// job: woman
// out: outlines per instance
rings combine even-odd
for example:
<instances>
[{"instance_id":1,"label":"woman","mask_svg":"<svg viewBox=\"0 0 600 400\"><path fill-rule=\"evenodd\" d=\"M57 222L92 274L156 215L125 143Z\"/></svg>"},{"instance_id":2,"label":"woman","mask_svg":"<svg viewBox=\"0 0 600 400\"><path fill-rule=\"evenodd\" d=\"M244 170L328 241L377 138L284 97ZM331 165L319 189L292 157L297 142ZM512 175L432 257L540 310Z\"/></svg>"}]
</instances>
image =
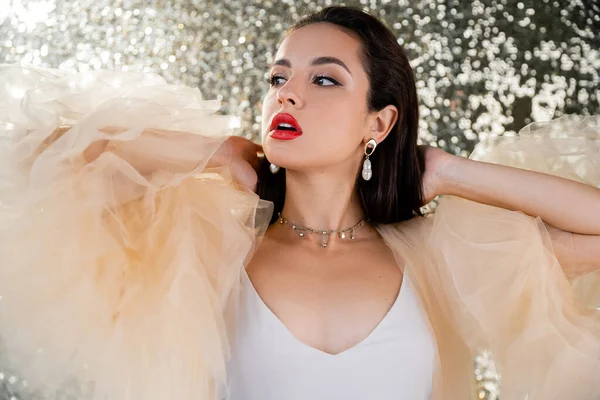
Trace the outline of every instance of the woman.
<instances>
[{"instance_id":1,"label":"woman","mask_svg":"<svg viewBox=\"0 0 600 400\"><path fill-rule=\"evenodd\" d=\"M253 399L358 398L462 399L494 389L478 387L472 376L472 358L481 347L492 350L503 377L503 399L596 398L600 390L595 374L600 364L600 327L597 314L576 302L567 278L600 269L600 195L597 171L589 167L598 162L598 119L563 119L517 138L479 148L484 159L530 168L549 166L545 171L583 181L590 186L550 175L458 158L433 148L417 149L417 100L412 71L393 35L375 18L352 8L331 7L299 21L283 40L270 73L270 89L263 102L263 161L256 155L261 148L243 139L227 136L227 119L210 114L215 108L189 89L164 85L148 76L96 75L91 86L86 76L63 77L54 72L5 69L5 84L31 87L24 98L25 109L16 113L14 100L5 107L5 131L13 135L3 165L0 293L3 297L0 334L6 346L9 365L45 394L68 387L69 378L92 385L77 387L79 397L120 399L209 398ZM460 197L442 199L434 215L420 216L420 207L440 194ZM540 163L533 163L535 154L544 154ZM580 285L595 285L591 277Z\"/></svg>"}]
</instances>

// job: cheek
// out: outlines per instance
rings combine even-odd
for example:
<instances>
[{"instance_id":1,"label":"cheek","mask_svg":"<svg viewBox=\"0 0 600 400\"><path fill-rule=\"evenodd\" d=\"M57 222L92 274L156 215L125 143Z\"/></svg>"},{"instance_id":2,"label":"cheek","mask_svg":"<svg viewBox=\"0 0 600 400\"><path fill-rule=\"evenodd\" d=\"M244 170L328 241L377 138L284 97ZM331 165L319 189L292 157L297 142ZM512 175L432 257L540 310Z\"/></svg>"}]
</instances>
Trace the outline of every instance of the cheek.
<instances>
[{"instance_id":1,"label":"cheek","mask_svg":"<svg viewBox=\"0 0 600 400\"><path fill-rule=\"evenodd\" d=\"M340 102L338 106L332 106L331 114L323 119L326 123L322 123L320 128L322 133L321 138L324 155L336 160L341 160L351 158L358 154L365 134L366 117L360 104L349 102Z\"/></svg>"},{"instance_id":2,"label":"cheek","mask_svg":"<svg viewBox=\"0 0 600 400\"><path fill-rule=\"evenodd\" d=\"M345 163L349 161L354 164L361 154L361 144L362 138L360 130L352 123L356 122L348 118L342 119L333 118L335 114L331 114L327 117L316 118L304 124L305 131L304 135L293 141L285 142L273 140L263 140L264 150L267 157L271 162L284 167L293 169L314 168L324 168Z\"/></svg>"},{"instance_id":3,"label":"cheek","mask_svg":"<svg viewBox=\"0 0 600 400\"><path fill-rule=\"evenodd\" d=\"M342 146L354 143L363 135L362 131L365 124L365 116L360 106L347 99L341 99L337 101L333 100L316 107L318 111L317 115L312 120L311 128L312 127L321 133L317 137L327 143Z\"/></svg>"},{"instance_id":4,"label":"cheek","mask_svg":"<svg viewBox=\"0 0 600 400\"><path fill-rule=\"evenodd\" d=\"M345 93L325 96L321 94L312 96L307 92L306 106L301 113L301 123L305 134L299 139L287 142L272 140L267 137L268 131L269 118L278 110L279 105L275 97L270 98L269 94L263 99L261 140L267 158L273 163L288 168L326 167L348 161L361 156L362 152L361 144L364 133L364 128L366 115L363 104L356 98Z\"/></svg>"},{"instance_id":5,"label":"cheek","mask_svg":"<svg viewBox=\"0 0 600 400\"><path fill-rule=\"evenodd\" d=\"M319 132L318 137L312 138L311 136L311 141L316 152L321 156L334 160L340 160L348 158L354 154L362 139L362 133L359 128L360 122L351 115L338 114L340 115L331 114L328 119L321 119L320 125L316 127Z\"/></svg>"}]
</instances>

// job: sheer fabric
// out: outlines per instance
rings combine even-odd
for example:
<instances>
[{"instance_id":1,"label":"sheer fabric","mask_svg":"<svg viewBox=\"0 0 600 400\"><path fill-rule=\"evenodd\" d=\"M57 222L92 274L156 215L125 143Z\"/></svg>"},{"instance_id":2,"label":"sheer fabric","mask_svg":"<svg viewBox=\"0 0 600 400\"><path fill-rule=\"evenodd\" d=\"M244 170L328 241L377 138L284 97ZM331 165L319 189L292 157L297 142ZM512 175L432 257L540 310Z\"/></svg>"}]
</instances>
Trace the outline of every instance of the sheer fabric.
<instances>
[{"instance_id":1,"label":"sheer fabric","mask_svg":"<svg viewBox=\"0 0 600 400\"><path fill-rule=\"evenodd\" d=\"M153 75L99 72L73 75L51 70L5 66L0 69L0 332L3 364L28 380L29 386L50 399L69 382L90 383L78 398L105 399L213 399L216 389L226 384L226 363L230 352L223 311L240 290L240 273L267 226L273 207L234 183L228 168L206 169L207 161L229 134L229 118L215 115L218 103L203 100L197 90L168 84ZM594 252L569 234L553 235L538 218L453 198L442 199L434 215L378 228L388 245L410 266L414 284L440 351L434 383L434 399L465 399L473 395L472 356L481 347L491 349L502 371L504 399L594 399L600 397L600 320L592 304L597 304L599 281ZM479 159L541 170L600 186L599 118L568 117L548 124L530 126L517 138L491 140L480 145L474 154ZM111 140L107 151L88 165L83 160L82 151L98 140ZM556 257L560 250L580 260L575 271L564 271ZM149 160L159 160L169 166L150 174L144 167Z\"/></svg>"}]
</instances>

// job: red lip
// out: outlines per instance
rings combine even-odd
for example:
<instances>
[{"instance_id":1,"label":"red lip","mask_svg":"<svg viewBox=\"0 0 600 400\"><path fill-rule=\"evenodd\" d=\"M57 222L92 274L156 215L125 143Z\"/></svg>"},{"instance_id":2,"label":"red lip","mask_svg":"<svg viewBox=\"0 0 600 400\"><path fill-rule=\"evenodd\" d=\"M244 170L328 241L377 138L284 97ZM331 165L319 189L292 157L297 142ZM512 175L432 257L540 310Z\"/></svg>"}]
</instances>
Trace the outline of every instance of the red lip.
<instances>
[{"instance_id":1,"label":"red lip","mask_svg":"<svg viewBox=\"0 0 600 400\"><path fill-rule=\"evenodd\" d=\"M299 124L292 115L285 113L277 113L273 118L270 125L269 132L270 137L275 139L282 140L291 140L296 138L302 135L302 130ZM286 124L290 125L294 129L278 129L279 124Z\"/></svg>"}]
</instances>

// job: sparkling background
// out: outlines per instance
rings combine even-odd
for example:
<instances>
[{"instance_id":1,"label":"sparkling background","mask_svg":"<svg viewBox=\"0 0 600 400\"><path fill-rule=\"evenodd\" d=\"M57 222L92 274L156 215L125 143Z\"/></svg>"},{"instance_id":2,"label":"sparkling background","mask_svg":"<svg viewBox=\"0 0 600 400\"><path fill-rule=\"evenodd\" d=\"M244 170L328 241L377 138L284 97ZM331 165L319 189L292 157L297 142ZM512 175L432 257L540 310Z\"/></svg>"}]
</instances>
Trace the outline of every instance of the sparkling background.
<instances>
[{"instance_id":1,"label":"sparkling background","mask_svg":"<svg viewBox=\"0 0 600 400\"><path fill-rule=\"evenodd\" d=\"M259 132L261 99L268 87L265 78L285 29L299 16L331 4L344 4L362 7L382 19L393 31L406 49L415 71L421 102L421 138L455 153L468 154L480 136L517 131L531 121L552 119L566 113L594 114L600 112L600 4L591 0L539 0L535 1L489 0L467 2L456 0L358 0L345 2L285 0L274 1L240 0L216 1L203 0L0 0L0 60L10 63L19 62L71 70L104 69L153 71L170 81L199 87L206 98L222 99L222 112L240 117L239 133L255 138Z\"/></svg>"},{"instance_id":2,"label":"sparkling background","mask_svg":"<svg viewBox=\"0 0 600 400\"><path fill-rule=\"evenodd\" d=\"M206 98L222 99L222 112L240 117L239 134L256 137L259 129L261 99L268 87L265 79L284 30L299 16L331 4L344 4L362 7L380 18L390 27L406 50L415 70L421 103L421 137L424 142L435 144L457 154L467 155L480 137L517 131L531 121L555 118L565 113L596 114L600 112L600 5L594 0L545 0L529 1L507 0L359 0L345 2L296 0L265 1L251 0L43 0L0 0L0 62L11 63L17 62L77 71L101 69L148 71L159 73L169 81L199 87ZM0 399L16 399L25 386L23 380L0 368Z\"/></svg>"}]
</instances>

